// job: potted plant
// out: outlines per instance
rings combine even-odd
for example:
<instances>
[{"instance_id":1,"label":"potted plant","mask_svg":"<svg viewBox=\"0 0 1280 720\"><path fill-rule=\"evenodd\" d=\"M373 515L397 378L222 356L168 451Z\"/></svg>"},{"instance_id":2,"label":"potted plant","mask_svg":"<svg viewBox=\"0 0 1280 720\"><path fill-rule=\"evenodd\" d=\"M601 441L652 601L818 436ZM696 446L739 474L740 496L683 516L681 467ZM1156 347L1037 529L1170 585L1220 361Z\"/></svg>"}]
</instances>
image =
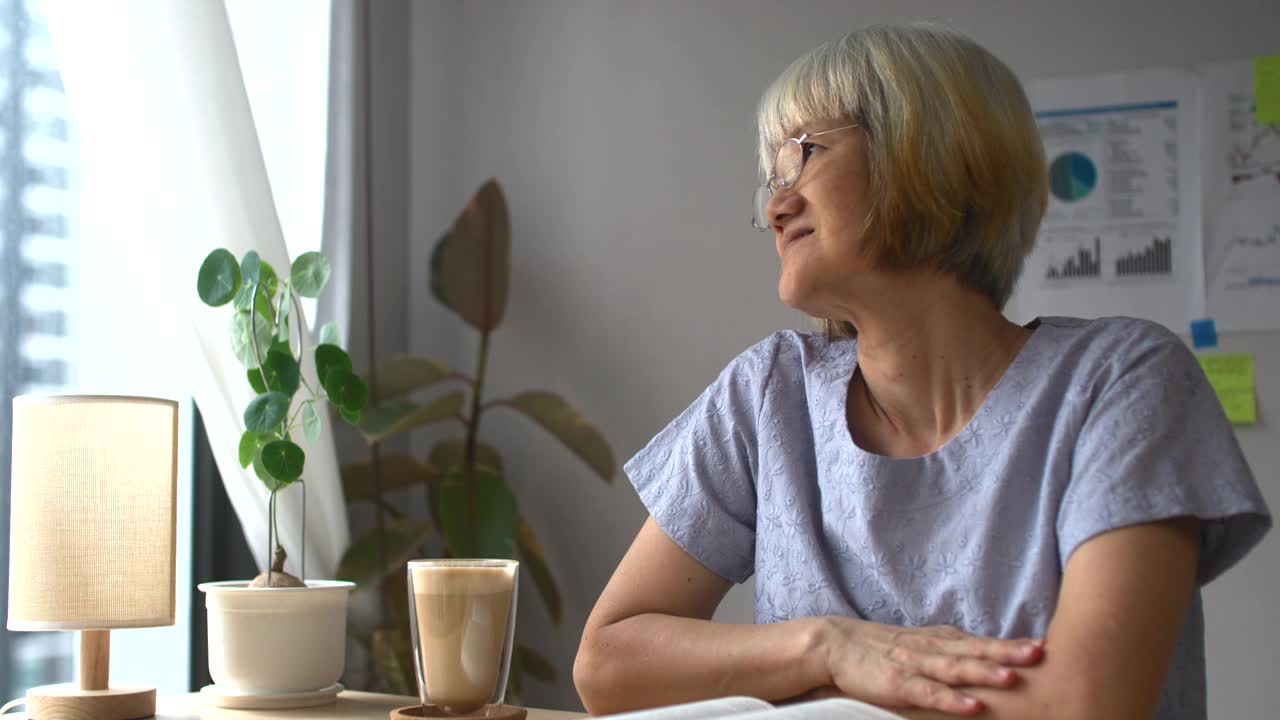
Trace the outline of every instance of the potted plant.
<instances>
[{"instance_id":1,"label":"potted plant","mask_svg":"<svg viewBox=\"0 0 1280 720\"><path fill-rule=\"evenodd\" d=\"M380 617L356 637L372 655L377 689L400 694L416 693L408 617L405 562L412 557L518 558L542 600L553 623L561 622L561 604L558 586L533 527L519 512L499 450L480 439L481 420L489 411L514 412L527 418L562 443L606 483L615 473L615 460L608 442L578 411L556 393L530 390L501 399L484 396L491 335L504 319L510 272L510 222L505 198L497 182L485 182L434 248L429 271L432 295L481 335L473 374L469 375L423 355L398 355L378 365L369 373L370 405L358 424L371 450L371 459L342 468L344 490L348 504L373 503L377 525L355 540L340 562L337 575L379 595ZM439 441L423 459L409 455L383 455L380 448L385 440L431 424L461 422L462 435ZM519 639L519 626L512 656L509 693L519 698L526 676L550 683L555 680L555 665ZM428 517L414 516L409 505L390 502L388 494L411 487L425 487ZM413 394L446 388L425 402L414 402Z\"/></svg>"},{"instance_id":2,"label":"potted plant","mask_svg":"<svg viewBox=\"0 0 1280 720\"><path fill-rule=\"evenodd\" d=\"M337 694L345 660L347 603L353 582L306 579L304 549L298 577L285 572L286 553L278 537L276 518L280 493L295 486L302 495L302 525L305 538L305 451L294 438L315 442L321 431L322 406L331 403L346 422L359 423L368 395L366 383L353 372L350 357L338 346L336 330L330 324L320 330L319 344L307 354L298 297L318 297L330 276L330 265L321 253L308 252L295 259L286 278L251 250L239 262L227 249L216 249L207 256L198 273L197 288L200 298L211 307L232 304L230 335L233 350L246 369L246 380L256 394L243 411L244 431L239 441L238 458L243 468L252 467L268 492L268 568L254 580L203 583L208 613L210 674L216 683L204 692L214 704L233 707L297 707L331 701ZM314 377L303 371L303 357L314 359Z\"/></svg>"}]
</instances>

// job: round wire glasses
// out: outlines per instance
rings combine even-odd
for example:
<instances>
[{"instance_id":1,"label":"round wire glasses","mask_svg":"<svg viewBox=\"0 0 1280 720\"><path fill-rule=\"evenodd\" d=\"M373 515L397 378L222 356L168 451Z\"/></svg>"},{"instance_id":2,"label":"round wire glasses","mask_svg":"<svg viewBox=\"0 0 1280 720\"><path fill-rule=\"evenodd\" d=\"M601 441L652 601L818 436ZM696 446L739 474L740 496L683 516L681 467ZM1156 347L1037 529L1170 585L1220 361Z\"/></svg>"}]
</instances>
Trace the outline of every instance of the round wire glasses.
<instances>
[{"instance_id":1,"label":"round wire glasses","mask_svg":"<svg viewBox=\"0 0 1280 720\"><path fill-rule=\"evenodd\" d=\"M753 209L752 226L756 231L765 232L770 226L766 210L775 188L790 188L797 182L809 154L804 147L811 138L842 130L858 127L859 122L847 125L815 133L805 133L798 137L786 139L778 149L773 167L773 174L762 184L756 188L753 199Z\"/></svg>"}]
</instances>

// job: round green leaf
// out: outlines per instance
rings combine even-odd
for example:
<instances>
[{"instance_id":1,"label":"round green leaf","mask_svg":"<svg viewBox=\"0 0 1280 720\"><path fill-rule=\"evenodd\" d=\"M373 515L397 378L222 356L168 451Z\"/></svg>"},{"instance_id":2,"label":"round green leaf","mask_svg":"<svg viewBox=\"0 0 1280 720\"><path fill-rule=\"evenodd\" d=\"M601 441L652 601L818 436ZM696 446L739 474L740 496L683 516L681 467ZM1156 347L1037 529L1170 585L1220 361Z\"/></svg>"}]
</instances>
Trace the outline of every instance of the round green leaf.
<instances>
[{"instance_id":1,"label":"round green leaf","mask_svg":"<svg viewBox=\"0 0 1280 720\"><path fill-rule=\"evenodd\" d=\"M258 283L263 289L268 298L274 298L279 288L279 280L273 267L263 259L259 261L260 265Z\"/></svg>"},{"instance_id":2,"label":"round green leaf","mask_svg":"<svg viewBox=\"0 0 1280 720\"><path fill-rule=\"evenodd\" d=\"M277 479L271 474L264 464L261 449L255 455L253 462L253 467L256 475L263 483L269 491L276 491L288 485L288 483Z\"/></svg>"},{"instance_id":3,"label":"round green leaf","mask_svg":"<svg viewBox=\"0 0 1280 720\"><path fill-rule=\"evenodd\" d=\"M232 349L239 361L247 368L255 368L259 365L255 354L253 342L249 335L250 319L250 313L238 311L231 317L230 332ZM257 338L257 346L264 362L273 340L273 329L270 322L259 314L252 316L253 331Z\"/></svg>"},{"instance_id":4,"label":"round green leaf","mask_svg":"<svg viewBox=\"0 0 1280 720\"><path fill-rule=\"evenodd\" d=\"M247 468L253 461L258 449L258 435L250 430L243 433L239 443L238 452L238 459L242 468Z\"/></svg>"},{"instance_id":5,"label":"round green leaf","mask_svg":"<svg viewBox=\"0 0 1280 720\"><path fill-rule=\"evenodd\" d=\"M314 403L308 401L302 408L301 420L304 434L309 444L314 444L318 440L321 433L321 419L314 407Z\"/></svg>"},{"instance_id":6,"label":"round green leaf","mask_svg":"<svg viewBox=\"0 0 1280 720\"><path fill-rule=\"evenodd\" d=\"M313 251L301 254L294 262L291 269L290 278L293 286L300 296L312 298L318 297L329 279L331 272L330 262L321 253Z\"/></svg>"},{"instance_id":7,"label":"round green leaf","mask_svg":"<svg viewBox=\"0 0 1280 720\"><path fill-rule=\"evenodd\" d=\"M284 292L280 294L276 315L277 321L277 339L287 342L289 338L289 319L291 304L289 301L291 296L291 292Z\"/></svg>"},{"instance_id":8,"label":"round green leaf","mask_svg":"<svg viewBox=\"0 0 1280 720\"><path fill-rule=\"evenodd\" d=\"M356 412L363 410L368 398L367 386L360 377L348 371L338 368L328 374L322 384L329 396L330 402L347 411Z\"/></svg>"},{"instance_id":9,"label":"round green leaf","mask_svg":"<svg viewBox=\"0 0 1280 720\"><path fill-rule=\"evenodd\" d=\"M339 408L340 414L347 423L353 426L358 426L361 421L361 416L362 414L360 410L349 410L345 408Z\"/></svg>"},{"instance_id":10,"label":"round green leaf","mask_svg":"<svg viewBox=\"0 0 1280 720\"><path fill-rule=\"evenodd\" d=\"M255 250L250 250L245 253L240 263L240 267L241 273L246 283L257 283L259 278L260 260L259 254Z\"/></svg>"},{"instance_id":11,"label":"round green leaf","mask_svg":"<svg viewBox=\"0 0 1280 720\"><path fill-rule=\"evenodd\" d=\"M330 373L335 370L341 370L350 373L352 369L352 361L346 352L336 345L322 344L315 347L315 362L317 376L323 384Z\"/></svg>"},{"instance_id":12,"label":"round green leaf","mask_svg":"<svg viewBox=\"0 0 1280 720\"><path fill-rule=\"evenodd\" d=\"M197 287L198 293L202 301L211 306L217 307L225 304L234 298L241 285L241 274L233 255L229 251L220 248L211 252L203 262L198 272Z\"/></svg>"},{"instance_id":13,"label":"round green leaf","mask_svg":"<svg viewBox=\"0 0 1280 720\"><path fill-rule=\"evenodd\" d=\"M243 417L246 429L256 433L264 433L276 430L286 417L290 402L289 397L279 392L269 392L260 395L250 402L245 411Z\"/></svg>"},{"instance_id":14,"label":"round green leaf","mask_svg":"<svg viewBox=\"0 0 1280 720\"><path fill-rule=\"evenodd\" d=\"M261 451L263 464L272 476L286 484L293 482L301 476L305 460L305 453L299 446L289 440L277 440L263 447Z\"/></svg>"},{"instance_id":15,"label":"round green leaf","mask_svg":"<svg viewBox=\"0 0 1280 720\"><path fill-rule=\"evenodd\" d=\"M301 376L300 367L297 361L287 349L287 344L284 349L276 345L268 352L263 364L262 369L266 377L266 385L269 390L279 392L291 397L296 393L300 385Z\"/></svg>"},{"instance_id":16,"label":"round green leaf","mask_svg":"<svg viewBox=\"0 0 1280 720\"><path fill-rule=\"evenodd\" d=\"M248 382L254 391L259 394L268 392L268 389L263 381L261 372L256 368L252 368L246 371Z\"/></svg>"},{"instance_id":17,"label":"round green leaf","mask_svg":"<svg viewBox=\"0 0 1280 720\"><path fill-rule=\"evenodd\" d=\"M234 305L236 310L247 312L252 309L270 323L274 320L270 299L260 285L246 282L240 289L235 298ZM252 299L256 295L256 302Z\"/></svg>"},{"instance_id":18,"label":"round green leaf","mask_svg":"<svg viewBox=\"0 0 1280 720\"><path fill-rule=\"evenodd\" d=\"M258 284L263 288L268 299L274 296L279 285L279 281L274 268L260 257L256 251L249 250L241 260L240 269L246 284L254 283Z\"/></svg>"},{"instance_id":19,"label":"round green leaf","mask_svg":"<svg viewBox=\"0 0 1280 720\"><path fill-rule=\"evenodd\" d=\"M321 326L318 336L318 342L321 344L327 344L340 346L338 330L335 323L331 321Z\"/></svg>"}]
</instances>

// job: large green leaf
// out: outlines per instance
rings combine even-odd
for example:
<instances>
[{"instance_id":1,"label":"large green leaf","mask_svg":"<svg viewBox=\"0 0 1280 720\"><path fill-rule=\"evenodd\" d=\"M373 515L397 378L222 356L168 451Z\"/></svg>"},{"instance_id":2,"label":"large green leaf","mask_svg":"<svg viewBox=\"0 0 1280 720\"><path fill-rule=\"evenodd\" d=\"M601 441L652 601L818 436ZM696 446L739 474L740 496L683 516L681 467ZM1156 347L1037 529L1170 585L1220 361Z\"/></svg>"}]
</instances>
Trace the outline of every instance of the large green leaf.
<instances>
[{"instance_id":1,"label":"large green leaf","mask_svg":"<svg viewBox=\"0 0 1280 720\"><path fill-rule=\"evenodd\" d=\"M255 354L253 342L250 336L250 313L246 311L238 311L233 314L229 328L232 350L245 368L257 368L259 354L265 363L267 353L274 339L272 324L260 314L253 315L253 330L257 337L258 354Z\"/></svg>"},{"instance_id":2,"label":"large green leaf","mask_svg":"<svg viewBox=\"0 0 1280 720\"><path fill-rule=\"evenodd\" d=\"M465 398L463 392L458 391L443 395L422 406L415 405L411 403L400 403L392 406L371 408L365 411L360 422L360 430L369 443L374 443L403 432L453 417L461 412Z\"/></svg>"},{"instance_id":3,"label":"large green leaf","mask_svg":"<svg viewBox=\"0 0 1280 720\"><path fill-rule=\"evenodd\" d=\"M197 289L199 297L208 305L216 307L231 301L236 296L241 284L241 273L233 255L229 251L219 248L211 252L204 260L198 272Z\"/></svg>"},{"instance_id":4,"label":"large green leaf","mask_svg":"<svg viewBox=\"0 0 1280 720\"><path fill-rule=\"evenodd\" d=\"M442 440L432 448L428 457L430 462L440 468L446 468L456 465L462 465L465 461L465 440L458 438ZM503 462L501 454L495 449L481 441L477 441L476 448L476 457L478 464L488 466L501 474L503 470Z\"/></svg>"},{"instance_id":5,"label":"large green leaf","mask_svg":"<svg viewBox=\"0 0 1280 720\"><path fill-rule=\"evenodd\" d=\"M376 673L382 685L381 690L386 693L394 695L416 695L416 683L412 647L406 630L401 628L392 629L384 628L374 630L371 639L371 651Z\"/></svg>"},{"instance_id":6,"label":"large green leaf","mask_svg":"<svg viewBox=\"0 0 1280 720\"><path fill-rule=\"evenodd\" d=\"M312 251L301 254L293 263L291 268L290 279L294 289L301 297L315 298L319 296L326 284L331 274L331 267L329 261L319 252Z\"/></svg>"},{"instance_id":7,"label":"large green leaf","mask_svg":"<svg viewBox=\"0 0 1280 720\"><path fill-rule=\"evenodd\" d=\"M602 478L611 483L615 472L615 460L609 444L598 430L587 422L583 416L558 395L544 391L528 391L509 399L506 404L529 417L558 439Z\"/></svg>"},{"instance_id":8,"label":"large green leaf","mask_svg":"<svg viewBox=\"0 0 1280 720\"><path fill-rule=\"evenodd\" d=\"M429 454L429 462L439 468L446 468L465 465L465 440L458 438L442 440L434 446ZM481 441L477 441L476 448L477 465L489 467L501 475L503 471L503 458L497 450ZM428 485L428 500L433 521L442 526L440 515L439 484Z\"/></svg>"},{"instance_id":9,"label":"large green leaf","mask_svg":"<svg viewBox=\"0 0 1280 720\"><path fill-rule=\"evenodd\" d=\"M380 365L372 375L377 378L371 397L374 404L382 404L387 400L397 398L438 382L450 376L453 371L428 356L403 354L391 358Z\"/></svg>"},{"instance_id":10,"label":"large green leaf","mask_svg":"<svg viewBox=\"0 0 1280 720\"><path fill-rule=\"evenodd\" d=\"M286 484L290 483L298 479L302 474L305 462L305 453L299 446L288 440L276 440L263 447L261 451L262 463L274 478Z\"/></svg>"},{"instance_id":11,"label":"large green leaf","mask_svg":"<svg viewBox=\"0 0 1280 720\"><path fill-rule=\"evenodd\" d=\"M510 221L505 199L497 181L489 180L480 188L457 218L451 230L438 243L431 257L430 283L433 294L471 326L482 332L490 332L502 322L507 300L510 271Z\"/></svg>"},{"instance_id":12,"label":"large green leaf","mask_svg":"<svg viewBox=\"0 0 1280 720\"><path fill-rule=\"evenodd\" d=\"M467 481L465 468L455 466L449 469L439 491L440 514L445 538L452 555L459 558L485 558L508 559L513 557L517 522L517 512L515 498L501 477L490 468L476 467L474 481L474 533L470 532L467 502Z\"/></svg>"},{"instance_id":13,"label":"large green leaf","mask_svg":"<svg viewBox=\"0 0 1280 720\"><path fill-rule=\"evenodd\" d=\"M512 661L519 657L525 673L546 684L553 684L556 680L556 671L551 661L528 646L521 644L514 644Z\"/></svg>"},{"instance_id":14,"label":"large green leaf","mask_svg":"<svg viewBox=\"0 0 1280 720\"><path fill-rule=\"evenodd\" d=\"M524 682L524 673L523 662L513 648L513 651L509 666L508 678L507 695L506 702L517 706L523 704Z\"/></svg>"},{"instance_id":15,"label":"large green leaf","mask_svg":"<svg viewBox=\"0 0 1280 720\"><path fill-rule=\"evenodd\" d=\"M522 566L527 569L546 606L553 621L556 625L560 624L562 613L561 600L556 582L549 569L542 547L533 530L523 517L519 517L516 540Z\"/></svg>"},{"instance_id":16,"label":"large green leaf","mask_svg":"<svg viewBox=\"0 0 1280 720\"><path fill-rule=\"evenodd\" d=\"M243 414L243 419L247 430L261 434L276 430L287 414L289 406L289 398L280 392L269 392L259 395L250 402Z\"/></svg>"},{"instance_id":17,"label":"large green leaf","mask_svg":"<svg viewBox=\"0 0 1280 720\"><path fill-rule=\"evenodd\" d=\"M412 457L400 455L391 455L379 457L379 483L381 491L385 493L420 484L439 483L443 475L437 466L423 463ZM362 461L344 466L341 471L344 495L347 502L351 502L376 499L377 494L373 477L372 461Z\"/></svg>"},{"instance_id":18,"label":"large green leaf","mask_svg":"<svg viewBox=\"0 0 1280 720\"><path fill-rule=\"evenodd\" d=\"M354 542L343 555L336 573L337 579L351 581L360 587L373 588L385 577L394 572L404 572L406 562L419 553L419 549L433 531L433 525L427 521L400 519L387 522L382 529L375 527ZM385 556L380 557L380 551L385 546Z\"/></svg>"}]
</instances>

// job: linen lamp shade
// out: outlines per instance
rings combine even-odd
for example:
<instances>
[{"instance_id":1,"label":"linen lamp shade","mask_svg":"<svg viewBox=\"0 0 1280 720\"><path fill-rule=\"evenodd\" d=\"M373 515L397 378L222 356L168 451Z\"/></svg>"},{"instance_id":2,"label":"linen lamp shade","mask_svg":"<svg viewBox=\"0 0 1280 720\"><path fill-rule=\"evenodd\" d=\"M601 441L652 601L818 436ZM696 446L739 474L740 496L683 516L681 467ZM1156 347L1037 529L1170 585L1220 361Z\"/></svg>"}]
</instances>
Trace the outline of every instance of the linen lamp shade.
<instances>
[{"instance_id":1,"label":"linen lamp shade","mask_svg":"<svg viewBox=\"0 0 1280 720\"><path fill-rule=\"evenodd\" d=\"M63 698L69 704L87 690L97 697L107 692L108 629L173 625L175 617L177 402L153 398L113 396L19 396L13 402L10 559L8 629L29 631L83 630L80 687L50 685L47 693L28 692L28 706L38 718L33 696ZM123 715L112 715L106 707L93 706L93 717L139 717L126 708ZM148 690L154 713L154 688Z\"/></svg>"}]
</instances>

